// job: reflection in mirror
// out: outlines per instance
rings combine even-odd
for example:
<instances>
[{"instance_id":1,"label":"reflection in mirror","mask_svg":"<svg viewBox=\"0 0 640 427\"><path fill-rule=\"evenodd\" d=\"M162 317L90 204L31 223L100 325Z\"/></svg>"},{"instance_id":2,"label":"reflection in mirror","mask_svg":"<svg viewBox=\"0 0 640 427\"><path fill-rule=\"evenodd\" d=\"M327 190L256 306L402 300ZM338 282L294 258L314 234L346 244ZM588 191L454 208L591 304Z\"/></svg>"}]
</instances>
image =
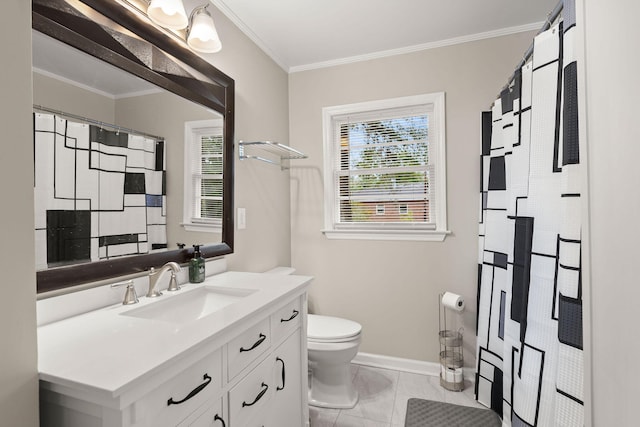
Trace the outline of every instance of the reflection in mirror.
<instances>
[{"instance_id":1,"label":"reflection in mirror","mask_svg":"<svg viewBox=\"0 0 640 427\"><path fill-rule=\"evenodd\" d=\"M165 153L163 139L146 137L134 131L104 129L102 125L93 125L78 116L38 107L39 112L34 114L35 238L36 269L110 259L121 256L145 254L151 251L167 248L166 218Z\"/></svg>"},{"instance_id":2,"label":"reflection in mirror","mask_svg":"<svg viewBox=\"0 0 640 427\"><path fill-rule=\"evenodd\" d=\"M221 115L177 96L38 32L33 30L34 137L35 167L36 269L42 269L178 248L176 242L212 244L221 242L222 190L221 168L222 142ZM180 226L183 205L194 198L181 199L195 189L189 176L184 193L179 190L184 177L182 155L191 153L183 146L194 123L218 123L214 137L204 138L204 149L213 150L204 166L215 171L220 178L200 185L212 189L210 198L198 202L204 206L203 222L212 217L217 227L203 228L210 233L184 233ZM167 195L167 186L174 190Z\"/></svg>"},{"instance_id":3,"label":"reflection in mirror","mask_svg":"<svg viewBox=\"0 0 640 427\"><path fill-rule=\"evenodd\" d=\"M134 73L156 82L174 93L124 71L126 61L117 68L68 45L75 43L76 34L60 36L60 30L50 31L40 20L48 21L49 6L54 9L66 4L65 0L34 0L34 28L42 31L33 31L33 100L36 112L34 116L36 235L36 263L39 270L37 287L40 292L142 271L168 261L187 262L191 255L190 249L178 249L178 243L202 244L205 258L232 252L232 133L233 91L233 81L201 60L179 50L188 65L178 60L175 51L160 71L136 69ZM195 77L171 76L172 67L182 67ZM214 80L199 88L193 86L193 81L202 83L205 67ZM120 14L119 5L102 6L101 12ZM77 26L72 30L81 34L89 28ZM62 21L59 14L52 12L53 20ZM154 33L156 45L162 40ZM158 31L144 27L136 30ZM152 61L152 68L162 61ZM104 17L96 21L104 25ZM173 82L163 82L169 76Z\"/></svg>"}]
</instances>

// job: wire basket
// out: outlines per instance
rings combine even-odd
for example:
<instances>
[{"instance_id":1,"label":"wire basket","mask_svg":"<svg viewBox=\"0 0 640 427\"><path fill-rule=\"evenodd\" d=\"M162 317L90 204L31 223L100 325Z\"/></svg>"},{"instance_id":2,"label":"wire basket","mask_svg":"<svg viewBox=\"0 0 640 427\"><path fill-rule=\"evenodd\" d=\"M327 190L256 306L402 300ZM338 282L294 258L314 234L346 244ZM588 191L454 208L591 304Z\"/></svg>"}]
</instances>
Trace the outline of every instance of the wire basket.
<instances>
[{"instance_id":1,"label":"wire basket","mask_svg":"<svg viewBox=\"0 0 640 427\"><path fill-rule=\"evenodd\" d=\"M439 303L439 335L440 353L439 353L441 369L440 376L440 383L443 388L452 391L462 391L464 387L463 368L464 364L463 349L463 328L457 329L451 329L447 328L447 309L441 304L442 296L440 294ZM454 316L454 326L456 319Z\"/></svg>"},{"instance_id":2,"label":"wire basket","mask_svg":"<svg viewBox=\"0 0 640 427\"><path fill-rule=\"evenodd\" d=\"M451 346L455 346L457 347L462 345L462 332L460 331L444 330L439 331L440 344L447 347Z\"/></svg>"}]
</instances>

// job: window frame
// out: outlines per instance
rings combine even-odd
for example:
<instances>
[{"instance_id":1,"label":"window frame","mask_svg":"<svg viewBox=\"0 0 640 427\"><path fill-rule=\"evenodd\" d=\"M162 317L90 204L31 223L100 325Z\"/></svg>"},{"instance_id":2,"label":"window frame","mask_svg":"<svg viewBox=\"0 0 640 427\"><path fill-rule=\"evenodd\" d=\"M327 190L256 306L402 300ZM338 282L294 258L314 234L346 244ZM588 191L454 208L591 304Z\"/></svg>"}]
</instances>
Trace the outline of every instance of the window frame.
<instances>
[{"instance_id":1,"label":"window frame","mask_svg":"<svg viewBox=\"0 0 640 427\"><path fill-rule=\"evenodd\" d=\"M362 102L322 108L323 128L324 170L324 235L330 239L443 241L450 232L447 227L446 142L445 92L434 93ZM339 148L335 135L334 119L349 114L371 113L377 110L401 109L427 105L431 111L429 113L429 163L434 172L433 220L434 226L427 228L404 228L397 223L383 224L349 223L347 228L343 223L336 223L336 202L335 157Z\"/></svg>"},{"instance_id":2,"label":"window frame","mask_svg":"<svg viewBox=\"0 0 640 427\"><path fill-rule=\"evenodd\" d=\"M208 120L198 120L185 122L184 152L184 177L183 221L181 224L186 231L222 233L222 218L204 221L194 221L195 216L193 210L195 206L194 202L196 198L195 190L193 186L193 159L192 157L194 145L202 135L206 134L209 129L220 129L224 139L224 124L223 119L212 119ZM225 157L223 151L222 156L223 162Z\"/></svg>"}]
</instances>

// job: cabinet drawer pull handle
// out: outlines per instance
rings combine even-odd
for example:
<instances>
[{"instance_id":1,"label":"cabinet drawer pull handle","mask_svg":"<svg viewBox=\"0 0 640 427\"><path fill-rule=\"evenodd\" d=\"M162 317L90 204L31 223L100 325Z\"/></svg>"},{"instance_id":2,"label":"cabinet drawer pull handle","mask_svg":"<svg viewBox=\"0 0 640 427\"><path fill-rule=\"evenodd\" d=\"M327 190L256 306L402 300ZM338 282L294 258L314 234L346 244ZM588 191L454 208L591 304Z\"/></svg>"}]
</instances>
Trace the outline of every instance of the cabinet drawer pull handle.
<instances>
[{"instance_id":1,"label":"cabinet drawer pull handle","mask_svg":"<svg viewBox=\"0 0 640 427\"><path fill-rule=\"evenodd\" d=\"M220 421L222 423L222 427L226 427L226 424L222 418L217 414L215 414L214 418L214 422L216 421Z\"/></svg>"},{"instance_id":2,"label":"cabinet drawer pull handle","mask_svg":"<svg viewBox=\"0 0 640 427\"><path fill-rule=\"evenodd\" d=\"M279 321L284 322L288 322L292 320L298 316L299 313L300 312L294 309L293 312L293 313L290 318L286 319L282 319Z\"/></svg>"},{"instance_id":3,"label":"cabinet drawer pull handle","mask_svg":"<svg viewBox=\"0 0 640 427\"><path fill-rule=\"evenodd\" d=\"M254 349L262 343L266 338L266 337L264 334L260 333L259 336L259 338L250 348L246 349L243 347L240 348L240 352L246 352L250 351Z\"/></svg>"},{"instance_id":4,"label":"cabinet drawer pull handle","mask_svg":"<svg viewBox=\"0 0 640 427\"><path fill-rule=\"evenodd\" d=\"M209 375L205 373L203 377L204 382L191 391L184 399L178 401L174 401L172 397L167 401L167 405L169 406L173 404L181 404L185 402L193 397L203 390L212 380L212 379Z\"/></svg>"},{"instance_id":5,"label":"cabinet drawer pull handle","mask_svg":"<svg viewBox=\"0 0 640 427\"><path fill-rule=\"evenodd\" d=\"M243 400L242 407L254 406L253 405L255 404L262 398L268 389L268 385L263 382L262 383L261 385L262 389L260 392L256 397L253 402L249 403L247 403Z\"/></svg>"},{"instance_id":6,"label":"cabinet drawer pull handle","mask_svg":"<svg viewBox=\"0 0 640 427\"><path fill-rule=\"evenodd\" d=\"M280 361L282 364L282 386L277 386L276 390L279 391L284 390L285 386L285 364L284 360L278 357L277 356L276 361Z\"/></svg>"}]
</instances>

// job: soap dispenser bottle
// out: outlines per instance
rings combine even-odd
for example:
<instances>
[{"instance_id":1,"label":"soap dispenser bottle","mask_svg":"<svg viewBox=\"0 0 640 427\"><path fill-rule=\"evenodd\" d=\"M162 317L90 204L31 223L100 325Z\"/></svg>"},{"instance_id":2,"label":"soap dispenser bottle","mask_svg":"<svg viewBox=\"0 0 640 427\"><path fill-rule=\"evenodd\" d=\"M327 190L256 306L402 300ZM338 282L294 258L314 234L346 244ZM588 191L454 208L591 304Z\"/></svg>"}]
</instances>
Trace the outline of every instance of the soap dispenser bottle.
<instances>
[{"instance_id":1,"label":"soap dispenser bottle","mask_svg":"<svg viewBox=\"0 0 640 427\"><path fill-rule=\"evenodd\" d=\"M194 249L194 257L190 260L189 269L189 281L192 283L202 283L205 279L205 261L201 254L200 249L200 245L193 245Z\"/></svg>"}]
</instances>

